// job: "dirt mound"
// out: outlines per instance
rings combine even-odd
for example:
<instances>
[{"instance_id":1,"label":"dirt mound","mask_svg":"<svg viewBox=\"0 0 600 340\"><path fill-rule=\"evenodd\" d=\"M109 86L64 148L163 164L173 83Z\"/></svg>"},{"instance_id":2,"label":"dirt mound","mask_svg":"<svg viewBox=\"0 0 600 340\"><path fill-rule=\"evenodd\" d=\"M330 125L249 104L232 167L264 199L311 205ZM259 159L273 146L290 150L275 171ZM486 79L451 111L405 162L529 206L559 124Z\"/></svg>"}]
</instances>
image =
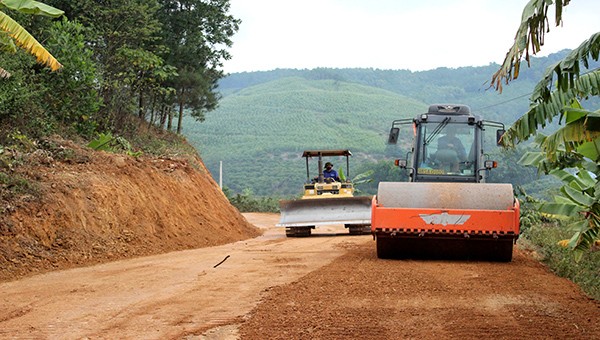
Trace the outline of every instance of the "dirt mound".
<instances>
[{"instance_id":1,"label":"dirt mound","mask_svg":"<svg viewBox=\"0 0 600 340\"><path fill-rule=\"evenodd\" d=\"M211 177L200 159L133 157L90 150L66 141L55 142L60 150L68 150L69 157L63 157L60 161L53 157L54 153L39 149L25 157L27 165L13 170L36 185L40 198L22 197L19 204L4 206L6 213L0 220L0 280L12 280L29 274L112 261L119 259L222 244L257 236L261 232L249 223L227 200Z\"/></svg>"}]
</instances>

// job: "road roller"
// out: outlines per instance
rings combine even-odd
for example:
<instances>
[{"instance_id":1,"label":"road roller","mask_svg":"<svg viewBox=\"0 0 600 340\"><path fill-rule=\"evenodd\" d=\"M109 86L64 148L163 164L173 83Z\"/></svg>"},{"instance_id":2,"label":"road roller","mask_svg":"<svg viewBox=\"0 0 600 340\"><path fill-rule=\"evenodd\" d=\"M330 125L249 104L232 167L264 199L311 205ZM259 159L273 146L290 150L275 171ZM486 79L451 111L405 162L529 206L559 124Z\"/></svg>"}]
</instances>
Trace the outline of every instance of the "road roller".
<instances>
[{"instance_id":1,"label":"road roller","mask_svg":"<svg viewBox=\"0 0 600 340\"><path fill-rule=\"evenodd\" d=\"M409 182L380 182L377 193L371 200L371 232L375 240L378 258L423 258L487 260L508 262L512 260L513 247L519 235L519 202L514 195L512 185L503 183L486 183L486 178L497 165L496 161L488 159L484 151L484 132L488 130L495 131L495 143L499 145L505 130L503 123L483 120L481 116L473 114L467 105L439 104L429 106L428 111L412 118L393 121L388 140L388 144L397 144L403 125L412 136L412 147L405 157L395 160L395 164L408 172Z\"/></svg>"}]
</instances>

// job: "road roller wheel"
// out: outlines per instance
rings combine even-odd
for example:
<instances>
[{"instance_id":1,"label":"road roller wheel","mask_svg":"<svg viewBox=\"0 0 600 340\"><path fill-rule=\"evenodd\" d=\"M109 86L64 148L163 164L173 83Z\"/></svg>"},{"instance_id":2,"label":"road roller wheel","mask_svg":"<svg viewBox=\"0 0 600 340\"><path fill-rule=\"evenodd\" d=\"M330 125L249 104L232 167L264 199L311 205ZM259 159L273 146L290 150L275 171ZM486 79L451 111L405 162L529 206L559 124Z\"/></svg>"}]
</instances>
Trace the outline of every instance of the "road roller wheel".
<instances>
[{"instance_id":1,"label":"road roller wheel","mask_svg":"<svg viewBox=\"0 0 600 340\"><path fill-rule=\"evenodd\" d=\"M388 238L383 238L377 237L376 241L377 257L381 259L389 259L393 258L394 254L393 240Z\"/></svg>"},{"instance_id":2,"label":"road roller wheel","mask_svg":"<svg viewBox=\"0 0 600 340\"><path fill-rule=\"evenodd\" d=\"M499 243L496 249L495 256L494 260L501 262L510 262L512 261L513 249L513 242L514 241L510 240L509 241L505 241L499 242Z\"/></svg>"},{"instance_id":3,"label":"road roller wheel","mask_svg":"<svg viewBox=\"0 0 600 340\"><path fill-rule=\"evenodd\" d=\"M289 237L306 237L311 235L311 231L312 227L310 226L306 226L308 227L287 227L286 230L286 236Z\"/></svg>"}]
</instances>

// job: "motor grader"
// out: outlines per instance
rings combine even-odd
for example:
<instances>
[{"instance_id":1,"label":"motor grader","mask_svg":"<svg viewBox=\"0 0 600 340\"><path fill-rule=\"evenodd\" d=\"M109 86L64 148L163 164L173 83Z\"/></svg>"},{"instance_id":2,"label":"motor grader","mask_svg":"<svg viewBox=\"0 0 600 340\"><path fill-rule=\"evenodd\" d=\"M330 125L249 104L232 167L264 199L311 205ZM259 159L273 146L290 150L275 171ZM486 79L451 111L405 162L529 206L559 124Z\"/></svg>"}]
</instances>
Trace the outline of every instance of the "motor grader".
<instances>
[{"instance_id":1,"label":"motor grader","mask_svg":"<svg viewBox=\"0 0 600 340\"><path fill-rule=\"evenodd\" d=\"M512 260L513 245L519 236L519 202L514 196L511 184L485 183L490 171L498 164L484 155L484 133L487 128L496 128L496 143L499 144L504 131L504 125L498 122L484 121L480 116L472 114L467 105L431 105L426 113L420 114L413 119L402 119L393 121L388 140L389 144L397 144L400 134L400 129L404 124L412 127L412 147L404 159L395 160L396 165L409 171L409 182L379 182L377 194L372 201L372 217L371 230L376 243L378 258L442 258L481 259L507 262Z\"/></svg>"},{"instance_id":2,"label":"motor grader","mask_svg":"<svg viewBox=\"0 0 600 340\"><path fill-rule=\"evenodd\" d=\"M344 156L346 161L346 174L349 178L349 157L353 154L348 150L306 150L302 155L306 160L306 181L303 185L303 194L300 199L280 201L280 221L277 226L286 228L286 236L291 237L310 236L313 229L318 226L327 225L342 224L348 229L350 234L361 234L370 231L371 197L354 197L354 185L350 180L345 178L337 179L325 178L323 170L323 158ZM317 159L317 176L311 178L309 163L310 159Z\"/></svg>"}]
</instances>

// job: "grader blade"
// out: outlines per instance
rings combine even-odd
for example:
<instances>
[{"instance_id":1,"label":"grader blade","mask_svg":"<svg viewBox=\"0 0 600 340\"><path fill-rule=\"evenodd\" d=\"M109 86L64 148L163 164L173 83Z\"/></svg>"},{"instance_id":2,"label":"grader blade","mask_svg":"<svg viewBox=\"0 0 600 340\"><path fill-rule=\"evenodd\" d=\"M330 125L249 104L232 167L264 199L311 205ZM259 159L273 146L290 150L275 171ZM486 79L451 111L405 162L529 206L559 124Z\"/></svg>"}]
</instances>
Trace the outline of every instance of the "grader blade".
<instances>
[{"instance_id":1,"label":"grader blade","mask_svg":"<svg viewBox=\"0 0 600 340\"><path fill-rule=\"evenodd\" d=\"M371 221L371 197L341 197L339 198L303 199L297 200L284 200L280 201L280 208L281 214L280 221L276 226L287 227L300 227L339 224L352 225L370 225Z\"/></svg>"}]
</instances>

